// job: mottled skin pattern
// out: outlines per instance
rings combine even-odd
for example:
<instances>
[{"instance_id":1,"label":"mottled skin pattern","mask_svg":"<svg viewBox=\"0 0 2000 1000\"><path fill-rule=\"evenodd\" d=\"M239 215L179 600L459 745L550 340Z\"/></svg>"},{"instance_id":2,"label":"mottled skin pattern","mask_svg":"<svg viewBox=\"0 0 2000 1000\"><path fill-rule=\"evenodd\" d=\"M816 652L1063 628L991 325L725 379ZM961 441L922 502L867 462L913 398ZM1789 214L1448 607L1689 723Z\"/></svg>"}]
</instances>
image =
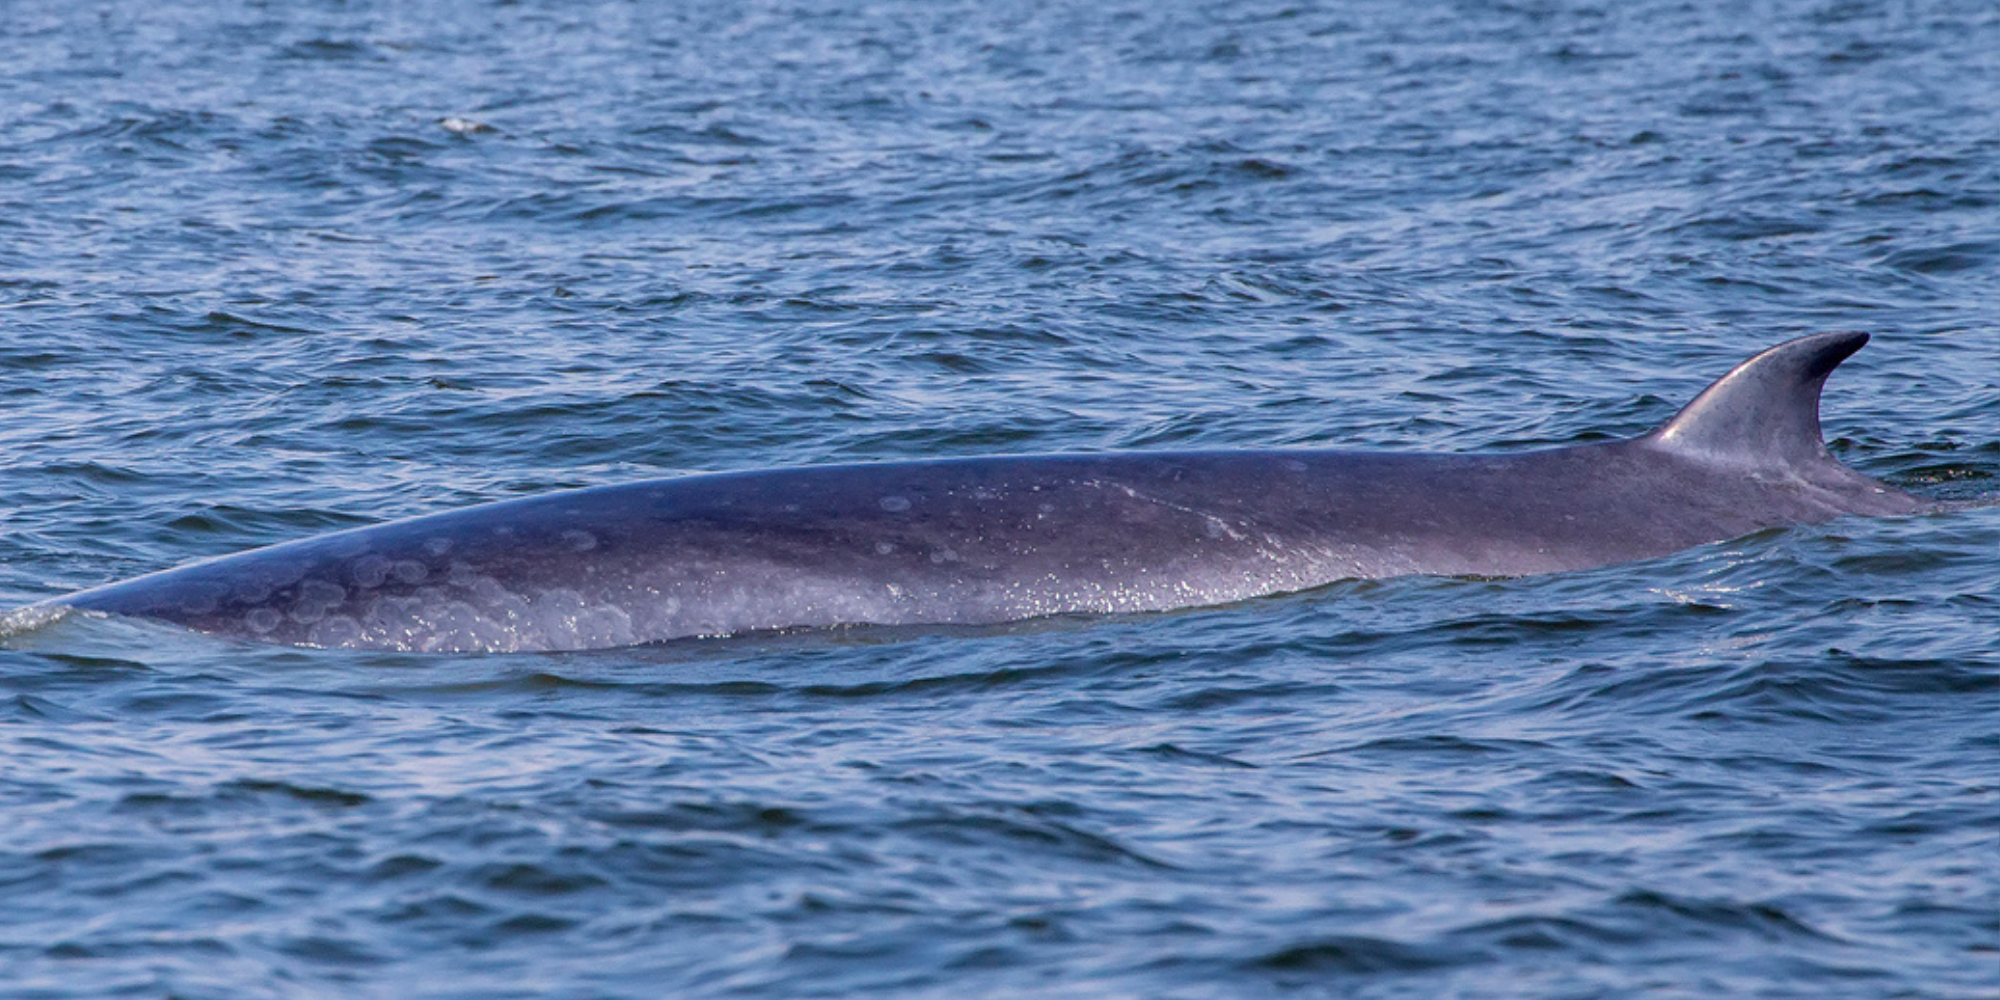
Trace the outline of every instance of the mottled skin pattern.
<instances>
[{"instance_id":1,"label":"mottled skin pattern","mask_svg":"<svg viewBox=\"0 0 2000 1000\"><path fill-rule=\"evenodd\" d=\"M1419 573L1498 576L1564 571L1652 557L1774 526L1922 510L1929 504L1842 467L1823 449L1816 407L1825 375L1868 339L1863 334L1825 334L1787 343L1745 362L1660 429L1634 440L1507 455L1419 455L1330 451L1176 452L951 459L705 475L567 492L482 506L277 545L80 592L53 604L163 620L207 632L304 645L444 651L600 648L700 635L840 624L991 623L1065 612L1147 611L1225 602L1343 580Z\"/></svg>"}]
</instances>

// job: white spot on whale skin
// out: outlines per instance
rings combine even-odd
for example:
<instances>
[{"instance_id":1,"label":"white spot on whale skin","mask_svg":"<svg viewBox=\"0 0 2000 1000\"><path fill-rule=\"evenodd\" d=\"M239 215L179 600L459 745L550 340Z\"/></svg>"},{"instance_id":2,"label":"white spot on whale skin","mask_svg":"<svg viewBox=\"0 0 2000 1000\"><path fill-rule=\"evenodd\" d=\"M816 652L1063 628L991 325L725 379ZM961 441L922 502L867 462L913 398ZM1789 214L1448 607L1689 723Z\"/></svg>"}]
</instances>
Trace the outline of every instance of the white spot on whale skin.
<instances>
[{"instance_id":1,"label":"white spot on whale skin","mask_svg":"<svg viewBox=\"0 0 2000 1000\"><path fill-rule=\"evenodd\" d=\"M352 563L349 570L355 584L364 589L373 589L379 587L387 580L392 564L390 560L378 554L370 554L361 557Z\"/></svg>"},{"instance_id":2,"label":"white spot on whale skin","mask_svg":"<svg viewBox=\"0 0 2000 1000\"><path fill-rule=\"evenodd\" d=\"M426 634L413 637L415 648L427 652L458 652L482 650L506 651L518 648L520 637L502 625L482 615L478 609L465 601L450 601L439 606L427 607Z\"/></svg>"},{"instance_id":3,"label":"white spot on whale skin","mask_svg":"<svg viewBox=\"0 0 2000 1000\"><path fill-rule=\"evenodd\" d=\"M260 635L267 634L277 627L282 622L282 616L272 608L259 607L249 612L245 617L245 623L253 632Z\"/></svg>"},{"instance_id":4,"label":"white spot on whale skin","mask_svg":"<svg viewBox=\"0 0 2000 1000\"><path fill-rule=\"evenodd\" d=\"M421 583L428 575L428 570L423 564L412 560L399 560L393 564L390 570L397 580L407 584Z\"/></svg>"},{"instance_id":5,"label":"white spot on whale skin","mask_svg":"<svg viewBox=\"0 0 2000 1000\"><path fill-rule=\"evenodd\" d=\"M888 555L896 552L896 546L888 542L877 542L874 546L876 553L880 555Z\"/></svg>"},{"instance_id":6,"label":"white spot on whale skin","mask_svg":"<svg viewBox=\"0 0 2000 1000\"><path fill-rule=\"evenodd\" d=\"M346 589L336 584L323 580L309 580L301 586L299 596L290 613L291 619L302 624L311 624L321 621L331 609L344 603L347 597Z\"/></svg>"},{"instance_id":7,"label":"white spot on whale skin","mask_svg":"<svg viewBox=\"0 0 2000 1000\"><path fill-rule=\"evenodd\" d=\"M946 548L931 553L930 561L935 564L943 564L949 562L958 562L961 558L959 554L952 549Z\"/></svg>"},{"instance_id":8,"label":"white spot on whale skin","mask_svg":"<svg viewBox=\"0 0 2000 1000\"><path fill-rule=\"evenodd\" d=\"M307 641L313 645L328 648L339 648L353 646L361 640L363 631L358 621L348 616L332 616L314 625L308 634Z\"/></svg>"},{"instance_id":9,"label":"white spot on whale skin","mask_svg":"<svg viewBox=\"0 0 2000 1000\"><path fill-rule=\"evenodd\" d=\"M181 603L181 611L194 615L206 615L215 612L228 593L228 588L222 584L204 583L197 583L184 596Z\"/></svg>"},{"instance_id":10,"label":"white spot on whale skin","mask_svg":"<svg viewBox=\"0 0 2000 1000\"><path fill-rule=\"evenodd\" d=\"M538 647L551 650L597 648L632 644L638 641L629 615L622 607L608 602L592 603L580 592L564 589L554 589L537 594L528 610L533 623L539 633Z\"/></svg>"},{"instance_id":11,"label":"white spot on whale skin","mask_svg":"<svg viewBox=\"0 0 2000 1000\"><path fill-rule=\"evenodd\" d=\"M567 529L562 532L560 537L564 545L573 551L580 552L591 551L597 547L598 541L590 532L577 529Z\"/></svg>"},{"instance_id":12,"label":"white spot on whale skin","mask_svg":"<svg viewBox=\"0 0 2000 1000\"><path fill-rule=\"evenodd\" d=\"M424 544L425 549L431 556L442 556L449 552L453 544L450 538L440 536L428 539Z\"/></svg>"},{"instance_id":13,"label":"white spot on whale skin","mask_svg":"<svg viewBox=\"0 0 2000 1000\"><path fill-rule=\"evenodd\" d=\"M882 509L889 512L896 513L909 510L912 505L909 499L899 496L884 496L879 502Z\"/></svg>"}]
</instances>

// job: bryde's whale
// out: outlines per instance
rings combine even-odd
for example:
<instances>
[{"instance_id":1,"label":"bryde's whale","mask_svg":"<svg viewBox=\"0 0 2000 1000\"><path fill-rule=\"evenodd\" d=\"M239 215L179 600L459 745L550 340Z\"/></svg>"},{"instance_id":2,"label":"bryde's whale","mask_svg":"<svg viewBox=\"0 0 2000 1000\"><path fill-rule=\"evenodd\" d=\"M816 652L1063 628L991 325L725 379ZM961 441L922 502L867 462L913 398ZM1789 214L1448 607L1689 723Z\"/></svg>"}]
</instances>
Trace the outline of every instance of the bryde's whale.
<instances>
[{"instance_id":1,"label":"bryde's whale","mask_svg":"<svg viewBox=\"0 0 2000 1000\"><path fill-rule=\"evenodd\" d=\"M535 496L314 537L215 559L75 593L48 604L161 620L204 632L297 645L421 651L577 650L770 629L858 624L979 624L1074 612L1137 612L1216 604L1350 579L1415 574L1510 576L1572 570L1648 558L1781 525L1821 522L1847 514L1904 515L1937 505L1845 468L1823 446L1817 405L1826 376L1869 339L1862 333L1828 333L1782 343L1737 366L1659 428L1633 439L1518 453L1429 455L1322 450L1152 452L940 459L699 475Z\"/></svg>"}]
</instances>

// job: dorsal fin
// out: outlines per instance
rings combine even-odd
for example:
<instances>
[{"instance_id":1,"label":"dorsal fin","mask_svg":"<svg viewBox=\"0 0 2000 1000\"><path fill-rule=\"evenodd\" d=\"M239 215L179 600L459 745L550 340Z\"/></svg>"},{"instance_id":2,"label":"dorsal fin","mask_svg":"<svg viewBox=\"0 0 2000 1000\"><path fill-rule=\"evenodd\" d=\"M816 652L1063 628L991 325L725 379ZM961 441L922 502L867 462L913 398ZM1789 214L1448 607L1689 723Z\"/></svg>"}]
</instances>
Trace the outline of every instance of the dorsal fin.
<instances>
[{"instance_id":1,"label":"dorsal fin","mask_svg":"<svg viewBox=\"0 0 2000 1000\"><path fill-rule=\"evenodd\" d=\"M1828 374L1870 340L1867 333L1839 332L1802 337L1773 347L1743 362L1705 390L1675 416L1640 440L1704 462L1759 469L1802 471L1834 461L1822 440L1819 416L1820 393Z\"/></svg>"}]
</instances>

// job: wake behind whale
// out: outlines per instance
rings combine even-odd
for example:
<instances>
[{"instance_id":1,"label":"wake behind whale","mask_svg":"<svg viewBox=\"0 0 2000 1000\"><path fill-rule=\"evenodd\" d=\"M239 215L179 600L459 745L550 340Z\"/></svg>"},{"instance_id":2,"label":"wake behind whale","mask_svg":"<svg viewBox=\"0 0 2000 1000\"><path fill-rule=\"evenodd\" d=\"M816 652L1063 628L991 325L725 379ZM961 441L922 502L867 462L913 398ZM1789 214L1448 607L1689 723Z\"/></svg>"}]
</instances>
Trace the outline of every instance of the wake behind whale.
<instances>
[{"instance_id":1,"label":"wake behind whale","mask_svg":"<svg viewBox=\"0 0 2000 1000\"><path fill-rule=\"evenodd\" d=\"M155 619L206 632L295 645L422 651L577 650L770 629L818 626L988 624L1062 613L1151 611L1223 603L1350 579L1416 574L1508 576L1573 570L1647 558L1776 526L1921 511L1935 505L1843 467L1824 448L1818 419L1819 394L1829 372L1868 341L1865 333L1829 333L1782 343L1737 366L1657 430L1629 440L1504 455L1432 455L1323 450L1146 452L907 461L703 475L577 490L490 504L275 545L78 592L45 605Z\"/></svg>"}]
</instances>

